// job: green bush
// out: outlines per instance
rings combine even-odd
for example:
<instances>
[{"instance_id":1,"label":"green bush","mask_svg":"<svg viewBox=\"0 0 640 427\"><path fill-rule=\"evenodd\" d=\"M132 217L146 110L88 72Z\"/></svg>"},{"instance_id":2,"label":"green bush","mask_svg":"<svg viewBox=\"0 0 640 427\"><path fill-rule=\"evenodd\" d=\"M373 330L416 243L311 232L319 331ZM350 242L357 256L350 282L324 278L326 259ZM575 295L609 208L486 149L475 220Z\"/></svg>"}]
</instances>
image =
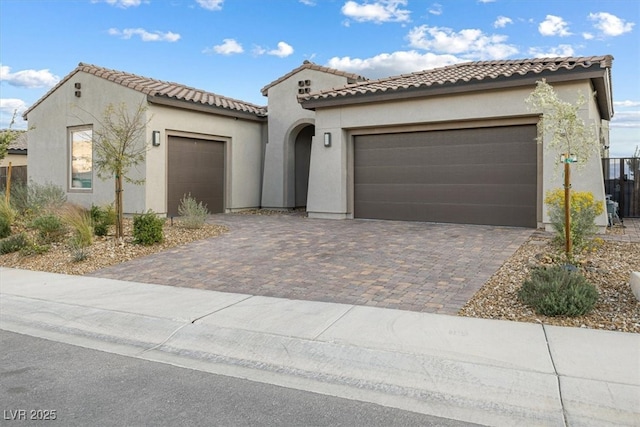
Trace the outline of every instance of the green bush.
<instances>
[{"instance_id":1,"label":"green bush","mask_svg":"<svg viewBox=\"0 0 640 427\"><path fill-rule=\"evenodd\" d=\"M49 251L50 246L46 244L40 244L34 241L29 240L25 246L20 249L20 253L25 256L36 255L45 253Z\"/></svg>"},{"instance_id":2,"label":"green bush","mask_svg":"<svg viewBox=\"0 0 640 427\"><path fill-rule=\"evenodd\" d=\"M180 216L180 225L189 229L196 229L200 228L204 225L209 213L207 206L202 204L202 202L198 202L189 194L185 194L178 207L178 212Z\"/></svg>"},{"instance_id":3,"label":"green bush","mask_svg":"<svg viewBox=\"0 0 640 427\"><path fill-rule=\"evenodd\" d=\"M0 241L0 254L6 254L18 251L20 250L29 244L27 237L25 233L21 233L14 235L10 236L1 240Z\"/></svg>"},{"instance_id":4,"label":"green bush","mask_svg":"<svg viewBox=\"0 0 640 427\"><path fill-rule=\"evenodd\" d=\"M63 237L66 232L66 229L60 217L52 213L47 213L37 217L31 222L30 226L38 230L38 234L41 241L46 244L58 241Z\"/></svg>"},{"instance_id":5,"label":"green bush","mask_svg":"<svg viewBox=\"0 0 640 427\"><path fill-rule=\"evenodd\" d=\"M11 233L11 226L9 221L4 216L0 216L0 239L8 237Z\"/></svg>"},{"instance_id":6,"label":"green bush","mask_svg":"<svg viewBox=\"0 0 640 427\"><path fill-rule=\"evenodd\" d=\"M595 287L591 284L578 271L570 271L564 266L553 266L546 268L539 268L532 271L530 278L526 280L518 292L518 298L525 304L531 307L539 314L550 316L580 316L590 312L598 300L598 293Z\"/></svg>"},{"instance_id":7,"label":"green bush","mask_svg":"<svg viewBox=\"0 0 640 427\"><path fill-rule=\"evenodd\" d=\"M133 235L135 243L145 245L152 245L155 243L159 243L163 241L163 227L165 220L157 216L154 212L150 210L146 213L134 216L133 223Z\"/></svg>"},{"instance_id":8,"label":"green bush","mask_svg":"<svg viewBox=\"0 0 640 427\"><path fill-rule=\"evenodd\" d=\"M107 236L109 229L109 227L115 224L116 219L116 215L112 205L108 205L103 207L92 205L90 212L92 221L93 222L94 232L96 236Z\"/></svg>"},{"instance_id":9,"label":"green bush","mask_svg":"<svg viewBox=\"0 0 640 427\"><path fill-rule=\"evenodd\" d=\"M16 212L6 200L4 194L0 194L0 218L2 218L11 226L15 222L16 216Z\"/></svg>"},{"instance_id":10,"label":"green bush","mask_svg":"<svg viewBox=\"0 0 640 427\"><path fill-rule=\"evenodd\" d=\"M62 211L62 217L64 222L71 228L73 235L72 237L73 245L77 245L87 247L91 245L92 243L94 232L90 211L87 210L79 206L67 204Z\"/></svg>"},{"instance_id":11,"label":"green bush","mask_svg":"<svg viewBox=\"0 0 640 427\"><path fill-rule=\"evenodd\" d=\"M31 180L27 185L23 184L19 184L12 186L11 193L11 204L17 211L24 215L36 215L44 211L54 210L64 205L66 201L66 195L63 189L51 183L43 184L39 184Z\"/></svg>"}]
</instances>

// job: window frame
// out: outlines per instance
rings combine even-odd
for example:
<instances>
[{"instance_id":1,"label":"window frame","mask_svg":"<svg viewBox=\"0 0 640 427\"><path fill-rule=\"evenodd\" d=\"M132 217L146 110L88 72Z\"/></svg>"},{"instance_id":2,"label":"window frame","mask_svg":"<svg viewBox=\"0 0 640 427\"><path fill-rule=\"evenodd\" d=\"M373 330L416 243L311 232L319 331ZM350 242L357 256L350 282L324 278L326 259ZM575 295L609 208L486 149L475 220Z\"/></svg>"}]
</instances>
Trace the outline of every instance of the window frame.
<instances>
[{"instance_id":1,"label":"window frame","mask_svg":"<svg viewBox=\"0 0 640 427\"><path fill-rule=\"evenodd\" d=\"M67 169L66 173L67 177L67 186L68 192L89 193L93 192L95 179L94 174L94 163L93 159L94 155L93 138L93 125L83 125L79 126L69 127L67 131ZM90 138L88 141L91 145L91 158L90 181L90 187L79 187L73 186L74 176L73 168L74 164L73 152L74 148L74 134L82 133L89 131L90 133Z\"/></svg>"}]
</instances>

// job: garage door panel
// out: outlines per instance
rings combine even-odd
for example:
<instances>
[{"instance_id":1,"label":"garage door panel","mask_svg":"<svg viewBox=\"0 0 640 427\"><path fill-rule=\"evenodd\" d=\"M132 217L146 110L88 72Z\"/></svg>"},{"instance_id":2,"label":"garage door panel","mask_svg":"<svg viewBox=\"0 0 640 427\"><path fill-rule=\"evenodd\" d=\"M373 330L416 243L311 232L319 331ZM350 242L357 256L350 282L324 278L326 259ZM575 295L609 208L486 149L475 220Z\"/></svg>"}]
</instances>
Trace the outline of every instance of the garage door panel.
<instances>
[{"instance_id":1,"label":"garage door panel","mask_svg":"<svg viewBox=\"0 0 640 427\"><path fill-rule=\"evenodd\" d=\"M206 205L209 211L213 213L219 213L224 211L224 162L225 155L224 142L171 136L168 141L168 196L167 205L168 215L173 216L178 214L177 209L181 199L187 194Z\"/></svg>"},{"instance_id":2,"label":"garage door panel","mask_svg":"<svg viewBox=\"0 0 640 427\"><path fill-rule=\"evenodd\" d=\"M534 125L358 136L355 138L354 157L354 217L370 218L470 223L476 224L509 225L536 227L537 185L537 131Z\"/></svg>"}]
</instances>

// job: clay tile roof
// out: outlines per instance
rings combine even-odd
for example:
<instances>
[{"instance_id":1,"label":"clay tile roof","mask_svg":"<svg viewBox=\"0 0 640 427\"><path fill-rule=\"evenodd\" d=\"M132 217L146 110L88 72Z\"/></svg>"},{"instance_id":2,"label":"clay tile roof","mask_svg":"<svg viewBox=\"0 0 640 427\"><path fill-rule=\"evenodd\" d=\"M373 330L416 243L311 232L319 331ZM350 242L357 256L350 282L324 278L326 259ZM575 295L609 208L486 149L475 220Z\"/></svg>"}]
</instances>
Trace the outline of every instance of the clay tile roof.
<instances>
[{"instance_id":1,"label":"clay tile roof","mask_svg":"<svg viewBox=\"0 0 640 427\"><path fill-rule=\"evenodd\" d=\"M263 87L261 90L263 96L267 96L268 89L274 86L303 70L308 69L346 77L348 83L354 83L367 80L365 77L355 74L321 66L307 60L305 60L302 65Z\"/></svg>"},{"instance_id":2,"label":"clay tile roof","mask_svg":"<svg viewBox=\"0 0 640 427\"><path fill-rule=\"evenodd\" d=\"M396 91L404 89L433 87L464 82L477 82L519 75L538 74L545 72L554 72L562 69L566 70L583 69L594 67L603 68L611 68L613 57L607 54L607 56L543 58L512 60L466 62L398 76L349 84L343 87L313 92L299 96L300 101L316 100L341 97Z\"/></svg>"},{"instance_id":3,"label":"clay tile roof","mask_svg":"<svg viewBox=\"0 0 640 427\"><path fill-rule=\"evenodd\" d=\"M27 132L23 130L17 130L5 129L1 132L10 132L16 135L15 139L9 144L8 149L10 151L27 151L28 147L28 143Z\"/></svg>"},{"instance_id":4,"label":"clay tile roof","mask_svg":"<svg viewBox=\"0 0 640 427\"><path fill-rule=\"evenodd\" d=\"M26 118L27 114L59 87L79 72L85 72L132 89L150 96L171 98L181 101L204 104L251 114L262 117L266 115L266 108L242 101L221 96L213 93L176 83L158 80L120 71L105 68L83 63L79 63L78 67L63 79L25 112L22 116Z\"/></svg>"}]
</instances>

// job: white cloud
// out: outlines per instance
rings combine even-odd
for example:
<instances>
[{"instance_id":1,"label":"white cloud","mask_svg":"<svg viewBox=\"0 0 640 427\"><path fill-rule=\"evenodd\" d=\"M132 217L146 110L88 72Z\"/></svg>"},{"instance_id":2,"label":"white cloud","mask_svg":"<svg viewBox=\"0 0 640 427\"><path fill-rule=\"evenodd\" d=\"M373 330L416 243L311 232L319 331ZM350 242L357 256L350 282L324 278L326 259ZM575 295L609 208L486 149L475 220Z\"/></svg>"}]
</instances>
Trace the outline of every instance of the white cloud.
<instances>
[{"instance_id":1,"label":"white cloud","mask_svg":"<svg viewBox=\"0 0 640 427\"><path fill-rule=\"evenodd\" d=\"M0 65L0 81L5 81L12 86L30 88L48 88L52 87L60 81L59 77L51 73L48 69L36 70L23 70L13 73L11 72L11 68L8 66Z\"/></svg>"},{"instance_id":2,"label":"white cloud","mask_svg":"<svg viewBox=\"0 0 640 427\"><path fill-rule=\"evenodd\" d=\"M507 24L511 24L514 22L511 18L503 16L498 16L496 20L493 24L494 28L504 28Z\"/></svg>"},{"instance_id":3,"label":"white cloud","mask_svg":"<svg viewBox=\"0 0 640 427\"><path fill-rule=\"evenodd\" d=\"M481 30L475 29L466 29L456 32L449 28L443 27L431 27L425 25L411 29L407 37L409 40L411 47L448 54L462 54L463 58L484 60L489 59L502 59L518 53L518 49L512 45L506 44L507 37L502 35L486 35Z\"/></svg>"},{"instance_id":4,"label":"white cloud","mask_svg":"<svg viewBox=\"0 0 640 427\"><path fill-rule=\"evenodd\" d=\"M341 10L344 15L358 22L373 22L379 24L385 22L404 22L409 21L410 10L405 9L401 9L400 6L406 6L408 0L378 0L372 3L367 2L360 4L355 1L350 0L345 3Z\"/></svg>"},{"instance_id":5,"label":"white cloud","mask_svg":"<svg viewBox=\"0 0 640 427\"><path fill-rule=\"evenodd\" d=\"M623 101L614 101L613 104L614 106L621 107L633 107L640 106L640 101L625 100Z\"/></svg>"},{"instance_id":6,"label":"white cloud","mask_svg":"<svg viewBox=\"0 0 640 427\"><path fill-rule=\"evenodd\" d=\"M567 36L571 35L568 29L568 23L560 17L552 15L547 15L544 21L539 24L538 29L541 35L546 36Z\"/></svg>"},{"instance_id":7,"label":"white cloud","mask_svg":"<svg viewBox=\"0 0 640 427\"><path fill-rule=\"evenodd\" d=\"M16 112L15 120L11 128L14 129L26 129L26 123L22 118L22 114L27 108L26 104L22 99L4 98L0 100L0 128L4 129L9 128L14 112Z\"/></svg>"},{"instance_id":8,"label":"white cloud","mask_svg":"<svg viewBox=\"0 0 640 427\"><path fill-rule=\"evenodd\" d=\"M282 41L277 44L277 49L271 50L266 53L269 55L277 56L283 58L291 55L294 51L293 47L285 42Z\"/></svg>"},{"instance_id":9,"label":"white cloud","mask_svg":"<svg viewBox=\"0 0 640 427\"><path fill-rule=\"evenodd\" d=\"M598 29L603 36L618 36L631 31L635 23L628 22L609 13L603 12L597 13L590 13L588 17L590 20L595 21L594 27Z\"/></svg>"},{"instance_id":10,"label":"white cloud","mask_svg":"<svg viewBox=\"0 0 640 427\"><path fill-rule=\"evenodd\" d=\"M379 78L424 70L453 64L462 61L454 55L439 55L432 53L421 53L414 50L410 51L399 51L389 54L385 53L369 58L332 57L328 62L327 66L333 68L364 75L369 78Z\"/></svg>"},{"instance_id":11,"label":"white cloud","mask_svg":"<svg viewBox=\"0 0 640 427\"><path fill-rule=\"evenodd\" d=\"M225 55L239 54L244 52L243 46L234 39L224 39L222 44L213 46L214 47L210 49L208 48L203 51L203 53L215 53Z\"/></svg>"},{"instance_id":12,"label":"white cloud","mask_svg":"<svg viewBox=\"0 0 640 427\"><path fill-rule=\"evenodd\" d=\"M434 3L428 11L429 13L437 16L441 15L443 11L442 9L442 5L438 3Z\"/></svg>"},{"instance_id":13,"label":"white cloud","mask_svg":"<svg viewBox=\"0 0 640 427\"><path fill-rule=\"evenodd\" d=\"M616 112L611 122L611 127L624 128L640 128L640 110L633 111L628 111Z\"/></svg>"},{"instance_id":14,"label":"white cloud","mask_svg":"<svg viewBox=\"0 0 640 427\"><path fill-rule=\"evenodd\" d=\"M142 0L102 0L106 3L110 5L115 6L122 8L135 7L139 6L142 2ZM96 3L102 1L100 0L92 0L93 3Z\"/></svg>"},{"instance_id":15,"label":"white cloud","mask_svg":"<svg viewBox=\"0 0 640 427\"><path fill-rule=\"evenodd\" d=\"M315 6L316 4L315 0L299 0L299 2L307 6Z\"/></svg>"},{"instance_id":16,"label":"white cloud","mask_svg":"<svg viewBox=\"0 0 640 427\"><path fill-rule=\"evenodd\" d=\"M594 36L592 33L584 32L583 31L582 35L585 40L591 40L595 37Z\"/></svg>"},{"instance_id":17,"label":"white cloud","mask_svg":"<svg viewBox=\"0 0 640 427\"><path fill-rule=\"evenodd\" d=\"M196 0L196 1L203 9L214 11L221 10L224 2L224 0Z\"/></svg>"},{"instance_id":18,"label":"white cloud","mask_svg":"<svg viewBox=\"0 0 640 427\"><path fill-rule=\"evenodd\" d=\"M114 28L108 30L109 35L121 37L123 39L130 39L134 36L139 36L143 42L149 42L162 41L171 42L176 42L181 38L180 34L169 32L164 33L159 31L149 32L141 28L130 28L121 30Z\"/></svg>"},{"instance_id":19,"label":"white cloud","mask_svg":"<svg viewBox=\"0 0 640 427\"><path fill-rule=\"evenodd\" d=\"M540 58L549 57L565 57L574 56L575 52L574 48L570 45L566 44L561 44L555 47L543 48L533 47L529 49L529 54L534 57Z\"/></svg>"},{"instance_id":20,"label":"white cloud","mask_svg":"<svg viewBox=\"0 0 640 427\"><path fill-rule=\"evenodd\" d=\"M478 3L486 4L488 3L492 3L496 1L497 0L478 0Z\"/></svg>"}]
</instances>

